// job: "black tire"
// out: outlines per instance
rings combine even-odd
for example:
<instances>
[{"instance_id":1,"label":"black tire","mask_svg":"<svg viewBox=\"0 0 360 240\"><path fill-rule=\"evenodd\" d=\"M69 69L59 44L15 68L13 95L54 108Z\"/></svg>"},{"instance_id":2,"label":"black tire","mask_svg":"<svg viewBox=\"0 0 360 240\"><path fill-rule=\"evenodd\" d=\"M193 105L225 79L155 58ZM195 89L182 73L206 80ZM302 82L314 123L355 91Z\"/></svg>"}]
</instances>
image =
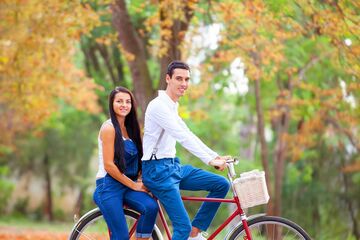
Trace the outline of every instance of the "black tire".
<instances>
[{"instance_id":1,"label":"black tire","mask_svg":"<svg viewBox=\"0 0 360 240\"><path fill-rule=\"evenodd\" d=\"M75 225L71 233L70 232L69 240L84 240L82 239L91 240L98 240L109 239L109 235L107 226L102 214L100 210L97 208L85 214ZM140 214L132 210L128 209L124 209L124 213L127 220L129 230L133 225L135 220L139 218ZM158 240L160 239L157 233L154 228L152 235L152 240Z\"/></svg>"},{"instance_id":2,"label":"black tire","mask_svg":"<svg viewBox=\"0 0 360 240\"><path fill-rule=\"evenodd\" d=\"M257 239L266 240L281 240L294 239L311 240L310 236L299 226L293 222L289 220L280 217L270 216L261 216L255 218L248 221L248 225L252 236L252 240L259 240ZM228 240L243 240L245 235L245 231L243 225L238 226L230 236Z\"/></svg>"}]
</instances>

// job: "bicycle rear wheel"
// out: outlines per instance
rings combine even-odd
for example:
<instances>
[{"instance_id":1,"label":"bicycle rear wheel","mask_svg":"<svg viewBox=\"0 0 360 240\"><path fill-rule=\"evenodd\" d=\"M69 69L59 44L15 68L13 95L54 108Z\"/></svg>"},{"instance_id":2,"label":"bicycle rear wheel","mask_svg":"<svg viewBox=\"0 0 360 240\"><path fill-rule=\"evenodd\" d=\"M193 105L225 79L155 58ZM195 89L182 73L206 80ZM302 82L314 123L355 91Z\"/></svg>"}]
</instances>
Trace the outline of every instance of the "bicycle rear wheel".
<instances>
[{"instance_id":1,"label":"bicycle rear wheel","mask_svg":"<svg viewBox=\"0 0 360 240\"><path fill-rule=\"evenodd\" d=\"M107 225L100 210L97 208L89 212L84 215L76 224L70 234L69 240L101 240L110 239ZM126 218L127 224L129 231L134 228L137 220L139 218L140 214L132 210L128 209L124 209L124 213ZM152 240L158 240L160 239L157 232L156 233L155 228L152 233ZM129 239L135 239L135 238L135 233L130 237L134 237Z\"/></svg>"},{"instance_id":2,"label":"bicycle rear wheel","mask_svg":"<svg viewBox=\"0 0 360 240\"><path fill-rule=\"evenodd\" d=\"M299 226L293 222L289 220L280 217L270 216L260 216L248 221L248 225L252 236L252 240L311 240L308 234ZM241 225L235 229L231 235L230 234L229 240L244 240L246 235L243 225Z\"/></svg>"}]
</instances>

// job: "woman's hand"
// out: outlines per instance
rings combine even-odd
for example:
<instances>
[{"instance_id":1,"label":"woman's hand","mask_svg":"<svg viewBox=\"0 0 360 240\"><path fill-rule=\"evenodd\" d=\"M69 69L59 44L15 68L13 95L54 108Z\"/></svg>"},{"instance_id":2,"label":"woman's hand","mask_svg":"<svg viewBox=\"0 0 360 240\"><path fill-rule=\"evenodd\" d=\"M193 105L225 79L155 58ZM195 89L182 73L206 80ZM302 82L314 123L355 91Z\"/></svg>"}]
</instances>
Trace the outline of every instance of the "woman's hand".
<instances>
[{"instance_id":1,"label":"woman's hand","mask_svg":"<svg viewBox=\"0 0 360 240\"><path fill-rule=\"evenodd\" d=\"M135 191L145 192L149 192L149 191L142 182L143 181L137 181L139 182L134 182L132 189Z\"/></svg>"}]
</instances>

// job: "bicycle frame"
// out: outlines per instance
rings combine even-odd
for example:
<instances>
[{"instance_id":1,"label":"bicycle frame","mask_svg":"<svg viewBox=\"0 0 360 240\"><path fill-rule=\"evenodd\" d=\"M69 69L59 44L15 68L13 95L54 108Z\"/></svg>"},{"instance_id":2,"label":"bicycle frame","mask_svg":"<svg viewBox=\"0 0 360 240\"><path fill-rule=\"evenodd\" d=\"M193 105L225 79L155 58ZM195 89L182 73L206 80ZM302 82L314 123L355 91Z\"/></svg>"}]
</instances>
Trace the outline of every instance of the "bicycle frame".
<instances>
[{"instance_id":1,"label":"bicycle frame","mask_svg":"<svg viewBox=\"0 0 360 240\"><path fill-rule=\"evenodd\" d=\"M245 230L247 237L243 240L252 240L251 234L248 227L247 221L247 217L241 206L239 199L233 187L232 189L234 196L232 199L222 198L214 198L198 197L182 196L182 200L185 201L209 202L228 203L235 203L237 208L207 239L210 240L214 239L236 216L239 216L241 220ZM164 212L158 200L157 200L159 207L159 214L161 222L165 230L168 239L171 240L171 234L167 222L165 218ZM233 166L233 162L230 162L229 167L228 177L231 183L235 174ZM130 236L135 232L136 222L130 230Z\"/></svg>"},{"instance_id":2,"label":"bicycle frame","mask_svg":"<svg viewBox=\"0 0 360 240\"><path fill-rule=\"evenodd\" d=\"M230 231L227 231L225 239L234 238L239 239L239 237L244 240L252 240L252 235L257 238L262 239L267 239L268 236L272 236L272 239L282 239L284 236L287 240L290 235L297 239L306 240L311 240L311 237L300 226L288 219L274 216L267 216L264 214L258 214L252 215L248 219L242 208L240 200L235 190L233 178L236 177L234 166L237 162L236 159L227 159L228 169L228 177L232 187L233 198L214 198L181 196L182 201L205 202L227 203L231 203L235 204L236 208L232 214L227 217L223 223L218 226L208 239L215 239L218 235L228 224L234 220L236 216L240 217L241 221L237 221ZM88 240L92 233L91 229L87 231L88 227L95 223L95 227L97 223L104 224L104 219L98 207L83 215L74 226L68 239L79 239L79 236L85 236ZM159 207L159 214L161 223L155 225L152 235L155 239L164 240L163 234L159 229L158 226L162 224L166 233L167 238L171 240L171 235L167 221L166 221L164 212L160 204L159 200L155 198ZM139 213L124 205L124 211L128 223L130 239L134 239L134 235L140 213ZM101 228L99 232L100 234L104 234L105 229ZM252 229L250 234L250 228Z\"/></svg>"}]
</instances>

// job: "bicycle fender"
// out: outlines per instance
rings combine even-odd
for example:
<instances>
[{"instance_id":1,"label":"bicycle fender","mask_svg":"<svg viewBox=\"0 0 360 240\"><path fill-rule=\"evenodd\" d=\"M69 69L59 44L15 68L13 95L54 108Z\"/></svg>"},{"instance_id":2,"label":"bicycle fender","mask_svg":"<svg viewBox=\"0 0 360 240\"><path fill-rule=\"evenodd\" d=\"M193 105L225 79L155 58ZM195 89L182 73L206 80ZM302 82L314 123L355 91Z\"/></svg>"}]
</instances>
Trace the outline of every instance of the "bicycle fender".
<instances>
[{"instance_id":1,"label":"bicycle fender","mask_svg":"<svg viewBox=\"0 0 360 240\"><path fill-rule=\"evenodd\" d=\"M242 226L242 221L239 222L234 226L232 228L226 235L224 239L228 239L233 233L237 229L241 226ZM264 213L258 213L260 214L255 214L248 217L247 220L248 221L252 220L259 217L267 215Z\"/></svg>"},{"instance_id":2,"label":"bicycle fender","mask_svg":"<svg viewBox=\"0 0 360 240\"><path fill-rule=\"evenodd\" d=\"M89 211L85 214L76 222L75 222L74 226L71 231L71 233L73 233L76 228L82 223L84 219L88 217L88 216L93 214L101 210L97 207ZM154 229L156 233L159 238L159 240L163 240L163 237L161 232L157 225L155 223L154 228ZM131 209L126 209L129 211L135 212L137 212ZM71 234L70 234L68 239L70 240L72 234Z\"/></svg>"},{"instance_id":3,"label":"bicycle fender","mask_svg":"<svg viewBox=\"0 0 360 240\"><path fill-rule=\"evenodd\" d=\"M157 225L155 223L154 228L154 230L159 238L159 240L163 240L163 237L161 232Z\"/></svg>"},{"instance_id":4,"label":"bicycle fender","mask_svg":"<svg viewBox=\"0 0 360 240\"><path fill-rule=\"evenodd\" d=\"M90 215L91 215L96 212L100 210L99 209L98 207L96 208L95 208L87 212L86 211L86 215L85 213L81 218L76 221L76 223L83 221L83 219L89 216Z\"/></svg>"},{"instance_id":5,"label":"bicycle fender","mask_svg":"<svg viewBox=\"0 0 360 240\"><path fill-rule=\"evenodd\" d=\"M94 214L95 212L100 211L98 207L96 208L95 208L89 211L85 214L78 220L75 223L70 233L73 233L75 229L79 226L79 223L80 225L82 221L90 215ZM70 240L70 239L72 235L73 234L70 234L68 239Z\"/></svg>"}]
</instances>

